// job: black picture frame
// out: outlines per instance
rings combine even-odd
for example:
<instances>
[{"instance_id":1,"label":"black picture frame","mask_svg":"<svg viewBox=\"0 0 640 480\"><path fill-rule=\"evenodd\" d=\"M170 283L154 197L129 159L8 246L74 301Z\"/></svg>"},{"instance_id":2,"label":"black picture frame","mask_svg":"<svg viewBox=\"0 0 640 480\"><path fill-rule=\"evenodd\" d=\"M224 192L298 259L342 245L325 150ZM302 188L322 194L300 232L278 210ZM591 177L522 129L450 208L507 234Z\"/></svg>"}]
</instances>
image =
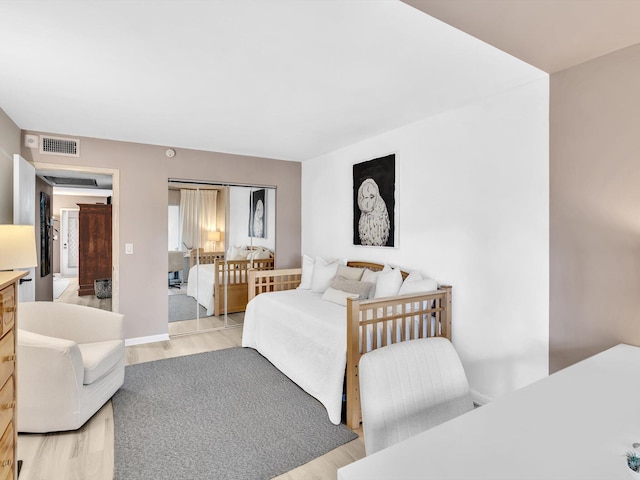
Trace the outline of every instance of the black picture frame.
<instances>
[{"instance_id":1,"label":"black picture frame","mask_svg":"<svg viewBox=\"0 0 640 480\"><path fill-rule=\"evenodd\" d=\"M53 227L52 222L50 196L45 192L40 192L40 276L45 277L51 274L52 269L53 247L52 229Z\"/></svg>"},{"instance_id":2,"label":"black picture frame","mask_svg":"<svg viewBox=\"0 0 640 480\"><path fill-rule=\"evenodd\" d=\"M388 247L393 247L397 246L396 231L396 154L391 154L360 163L353 164L353 244L357 246Z\"/></svg>"},{"instance_id":3,"label":"black picture frame","mask_svg":"<svg viewBox=\"0 0 640 480\"><path fill-rule=\"evenodd\" d=\"M267 238L267 227L266 216L267 210L266 191L264 188L259 190L250 191L250 206L248 232L248 236L254 238Z\"/></svg>"}]
</instances>

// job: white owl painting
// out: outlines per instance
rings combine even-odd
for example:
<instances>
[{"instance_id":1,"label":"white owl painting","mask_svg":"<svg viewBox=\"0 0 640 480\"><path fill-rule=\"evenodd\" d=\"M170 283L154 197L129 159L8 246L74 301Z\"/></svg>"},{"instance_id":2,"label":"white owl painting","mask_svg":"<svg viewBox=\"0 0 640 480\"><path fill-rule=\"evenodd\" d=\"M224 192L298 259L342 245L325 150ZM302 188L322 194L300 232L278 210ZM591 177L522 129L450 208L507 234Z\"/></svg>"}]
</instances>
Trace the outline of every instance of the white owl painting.
<instances>
[{"instance_id":1,"label":"white owl painting","mask_svg":"<svg viewBox=\"0 0 640 480\"><path fill-rule=\"evenodd\" d=\"M395 245L394 231L395 219L394 211L395 205L395 154L353 165L354 211L354 244L364 246L391 247Z\"/></svg>"}]
</instances>

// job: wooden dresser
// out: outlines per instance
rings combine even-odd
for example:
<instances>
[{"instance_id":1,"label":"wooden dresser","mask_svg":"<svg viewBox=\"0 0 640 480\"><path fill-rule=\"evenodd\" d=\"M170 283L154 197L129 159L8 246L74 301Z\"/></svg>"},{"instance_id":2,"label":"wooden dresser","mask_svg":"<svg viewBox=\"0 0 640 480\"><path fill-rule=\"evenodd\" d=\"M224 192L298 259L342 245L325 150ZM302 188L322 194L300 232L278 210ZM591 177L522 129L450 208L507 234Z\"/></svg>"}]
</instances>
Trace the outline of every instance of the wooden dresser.
<instances>
[{"instance_id":1,"label":"wooden dresser","mask_svg":"<svg viewBox=\"0 0 640 480\"><path fill-rule=\"evenodd\" d=\"M1 387L0 394L0 480L13 480L17 477L16 454L17 437L16 420L16 394L17 390L16 379L16 346L17 292L19 279L27 275L27 270L17 272L0 272L0 383Z\"/></svg>"},{"instance_id":2,"label":"wooden dresser","mask_svg":"<svg viewBox=\"0 0 640 480\"><path fill-rule=\"evenodd\" d=\"M79 246L78 255L79 267L78 278L79 284L78 295L95 295L94 283L95 279L110 279L112 275L112 208L110 204L79 204Z\"/></svg>"}]
</instances>

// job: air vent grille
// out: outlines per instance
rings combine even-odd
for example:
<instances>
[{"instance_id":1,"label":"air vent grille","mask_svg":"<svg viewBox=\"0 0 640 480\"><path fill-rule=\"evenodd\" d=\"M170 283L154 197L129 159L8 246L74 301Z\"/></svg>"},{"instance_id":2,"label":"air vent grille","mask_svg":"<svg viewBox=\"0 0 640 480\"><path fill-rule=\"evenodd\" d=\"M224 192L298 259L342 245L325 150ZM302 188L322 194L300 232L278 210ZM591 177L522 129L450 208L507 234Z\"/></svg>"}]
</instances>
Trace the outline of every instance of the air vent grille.
<instances>
[{"instance_id":1,"label":"air vent grille","mask_svg":"<svg viewBox=\"0 0 640 480\"><path fill-rule=\"evenodd\" d=\"M44 154L49 154L67 156L79 157L79 140L74 139L46 136L40 136L40 152Z\"/></svg>"},{"instance_id":2,"label":"air vent grille","mask_svg":"<svg viewBox=\"0 0 640 480\"><path fill-rule=\"evenodd\" d=\"M55 186L85 187L97 187L97 183L95 179L89 178L72 178L64 177L44 176L48 181Z\"/></svg>"}]
</instances>

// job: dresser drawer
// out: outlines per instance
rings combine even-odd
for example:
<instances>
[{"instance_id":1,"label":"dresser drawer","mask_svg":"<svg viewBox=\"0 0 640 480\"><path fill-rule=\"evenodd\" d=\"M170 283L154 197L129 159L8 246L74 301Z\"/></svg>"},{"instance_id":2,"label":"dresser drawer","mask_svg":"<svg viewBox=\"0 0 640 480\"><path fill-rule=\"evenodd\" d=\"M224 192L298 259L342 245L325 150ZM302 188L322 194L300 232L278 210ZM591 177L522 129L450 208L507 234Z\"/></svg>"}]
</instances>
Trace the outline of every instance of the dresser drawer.
<instances>
[{"instance_id":1,"label":"dresser drawer","mask_svg":"<svg viewBox=\"0 0 640 480\"><path fill-rule=\"evenodd\" d=\"M6 471L6 476L4 477L1 476L5 474L5 473L4 469L2 474L0 474L0 475L0 479L5 480L15 480L13 468L13 465L11 468L7 467L5 467Z\"/></svg>"},{"instance_id":2,"label":"dresser drawer","mask_svg":"<svg viewBox=\"0 0 640 480\"><path fill-rule=\"evenodd\" d=\"M15 410L14 383L14 377L11 375L0 391L0 432L4 432L5 428L13 418L14 408Z\"/></svg>"},{"instance_id":3,"label":"dresser drawer","mask_svg":"<svg viewBox=\"0 0 640 480\"><path fill-rule=\"evenodd\" d=\"M11 421L0 439L0 478L5 478L8 471L12 471L14 467L14 427Z\"/></svg>"},{"instance_id":4,"label":"dresser drawer","mask_svg":"<svg viewBox=\"0 0 640 480\"><path fill-rule=\"evenodd\" d=\"M16 308L15 289L13 284L0 290L0 313L1 317L0 328L0 336L2 336L13 327Z\"/></svg>"},{"instance_id":5,"label":"dresser drawer","mask_svg":"<svg viewBox=\"0 0 640 480\"><path fill-rule=\"evenodd\" d=\"M8 378L14 373L15 365L15 352L14 335L13 331L9 331L5 336L0 339L0 385L4 385Z\"/></svg>"}]
</instances>

